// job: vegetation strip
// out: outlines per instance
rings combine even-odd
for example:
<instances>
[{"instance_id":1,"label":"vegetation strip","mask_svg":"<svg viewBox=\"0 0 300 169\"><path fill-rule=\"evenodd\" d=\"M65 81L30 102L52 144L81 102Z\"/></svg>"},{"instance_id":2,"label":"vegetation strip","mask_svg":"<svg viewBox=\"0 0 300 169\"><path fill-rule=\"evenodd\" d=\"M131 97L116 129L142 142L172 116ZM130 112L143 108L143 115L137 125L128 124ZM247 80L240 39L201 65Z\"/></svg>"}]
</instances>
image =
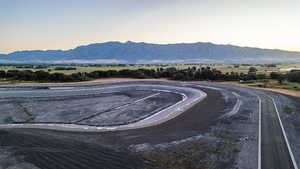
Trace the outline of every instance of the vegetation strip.
<instances>
[{"instance_id":1,"label":"vegetation strip","mask_svg":"<svg viewBox=\"0 0 300 169\"><path fill-rule=\"evenodd\" d=\"M141 68L139 69L131 69L113 70L85 72L78 72L70 74L58 73L51 73L41 70L36 71L28 70L0 70L0 79L4 80L21 81L51 82L75 82L84 81L102 78L141 78L139 79L148 78L165 78L175 80L212 80L233 81L237 81L262 80L268 78L278 80L280 84L286 80L290 82L300 82L300 71L293 71L286 73L271 72L267 78L267 74L261 73L257 73L257 69L254 67L249 68L248 72L223 72L214 68L208 66L206 67L199 67L193 66L185 69L181 69L173 67L150 69Z\"/></svg>"}]
</instances>

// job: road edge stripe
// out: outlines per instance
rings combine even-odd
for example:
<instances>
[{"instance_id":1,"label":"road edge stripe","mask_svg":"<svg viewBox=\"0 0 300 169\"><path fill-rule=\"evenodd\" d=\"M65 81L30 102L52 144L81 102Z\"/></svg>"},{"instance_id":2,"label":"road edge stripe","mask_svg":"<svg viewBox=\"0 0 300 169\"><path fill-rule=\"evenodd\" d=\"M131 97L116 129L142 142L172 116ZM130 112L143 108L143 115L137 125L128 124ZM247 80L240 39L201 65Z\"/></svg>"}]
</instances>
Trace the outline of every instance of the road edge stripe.
<instances>
[{"instance_id":1,"label":"road edge stripe","mask_svg":"<svg viewBox=\"0 0 300 169\"><path fill-rule=\"evenodd\" d=\"M274 98L268 95L266 95L270 98L271 98L272 101L275 107L275 109L277 113L277 117L278 117L281 128L282 131L285 139L286 145L287 145L290 156L293 163L294 168L297 169L298 169L298 167L292 151L288 140L286 134L286 133L281 120L277 106L275 101Z\"/></svg>"},{"instance_id":2,"label":"road edge stripe","mask_svg":"<svg viewBox=\"0 0 300 169\"><path fill-rule=\"evenodd\" d=\"M260 96L257 94L255 94L258 99L258 104L259 120L259 127L258 132L259 130L258 137L258 169L261 169L261 109L262 105L261 107L262 102Z\"/></svg>"}]
</instances>

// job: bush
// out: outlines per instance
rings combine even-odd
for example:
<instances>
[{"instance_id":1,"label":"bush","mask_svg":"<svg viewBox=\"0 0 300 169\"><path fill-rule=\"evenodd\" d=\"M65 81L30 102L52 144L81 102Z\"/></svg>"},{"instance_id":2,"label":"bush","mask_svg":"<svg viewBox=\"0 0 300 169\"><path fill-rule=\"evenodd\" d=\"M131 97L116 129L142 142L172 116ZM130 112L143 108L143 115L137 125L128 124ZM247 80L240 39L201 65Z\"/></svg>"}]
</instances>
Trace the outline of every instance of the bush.
<instances>
[{"instance_id":1,"label":"bush","mask_svg":"<svg viewBox=\"0 0 300 169\"><path fill-rule=\"evenodd\" d=\"M6 76L6 72L4 70L0 70L0 78L5 78Z\"/></svg>"},{"instance_id":2,"label":"bush","mask_svg":"<svg viewBox=\"0 0 300 169\"><path fill-rule=\"evenodd\" d=\"M291 82L300 82L300 72L291 72L287 74L287 80Z\"/></svg>"},{"instance_id":3,"label":"bush","mask_svg":"<svg viewBox=\"0 0 300 169\"><path fill-rule=\"evenodd\" d=\"M281 74L276 72L271 72L270 74L270 78L273 79L279 79L279 78Z\"/></svg>"}]
</instances>

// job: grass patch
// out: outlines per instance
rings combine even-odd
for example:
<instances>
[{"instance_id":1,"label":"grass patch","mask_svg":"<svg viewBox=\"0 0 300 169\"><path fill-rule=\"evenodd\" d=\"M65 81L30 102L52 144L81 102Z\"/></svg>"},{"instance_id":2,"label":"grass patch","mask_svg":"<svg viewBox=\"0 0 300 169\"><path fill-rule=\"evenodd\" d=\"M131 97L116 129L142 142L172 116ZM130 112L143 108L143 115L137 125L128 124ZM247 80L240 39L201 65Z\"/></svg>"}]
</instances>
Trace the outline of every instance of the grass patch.
<instances>
[{"instance_id":1,"label":"grass patch","mask_svg":"<svg viewBox=\"0 0 300 169\"><path fill-rule=\"evenodd\" d=\"M6 70L4 71L13 70L30 70L34 72L39 71L43 71L51 73L60 73L69 74L81 72L85 72L102 71L115 70L117 71L127 69L133 70L142 69L156 69L162 67L164 68L171 67L173 66L145 66L137 65L135 66L102 66L96 67L74 66L50 66L46 68L37 69L29 68L16 68L16 66L0 66L0 70ZM72 67L77 68L74 70L55 70L56 67Z\"/></svg>"},{"instance_id":2,"label":"grass patch","mask_svg":"<svg viewBox=\"0 0 300 169\"><path fill-rule=\"evenodd\" d=\"M239 153L240 151L240 149L236 148L234 148L233 151L235 153Z\"/></svg>"},{"instance_id":3,"label":"grass patch","mask_svg":"<svg viewBox=\"0 0 300 169\"><path fill-rule=\"evenodd\" d=\"M31 121L35 119L35 117L26 107L19 103L15 105L20 108L22 112L26 114L28 116L30 117L24 121L27 122Z\"/></svg>"},{"instance_id":4,"label":"grass patch","mask_svg":"<svg viewBox=\"0 0 300 169\"><path fill-rule=\"evenodd\" d=\"M28 84L32 83L36 83L37 82L30 81L26 81L12 80L0 79L0 85L11 85L23 83L28 83Z\"/></svg>"},{"instance_id":5,"label":"grass patch","mask_svg":"<svg viewBox=\"0 0 300 169\"><path fill-rule=\"evenodd\" d=\"M246 86L253 87L263 88L270 89L276 89L274 90L275 92L278 88L280 93L284 93L290 95L297 96L295 97L300 97L300 83L288 82L279 83L277 80L265 80L263 81L254 81L254 83L250 84L246 84ZM280 92L281 89L287 90L287 92L283 91ZM293 94L288 94L291 93Z\"/></svg>"},{"instance_id":6,"label":"grass patch","mask_svg":"<svg viewBox=\"0 0 300 169\"><path fill-rule=\"evenodd\" d=\"M49 66L45 68L38 69L28 68L16 68L16 66L0 66L0 70L26 70L37 71L41 70L45 71L52 70L49 72L54 73L61 73L70 74L80 72L104 71L111 70L117 70L117 71L125 69L129 69L134 70L143 68L144 69L155 69L163 67L164 68L172 67L176 67L178 69L185 69L189 67L193 67L194 66L198 68L201 66L204 67L209 66L212 68L218 69L224 73L228 72L232 72L247 73L250 67L254 67L257 69L257 73L264 73L268 74L273 71L274 72L279 72L277 71L293 68L300 68L300 64L290 64L278 65L275 67L268 67L263 65L259 65L243 66L236 67L233 65L219 65L215 64L217 65L183 65L161 66L157 66L153 65L147 66L143 65L123 66ZM73 67L77 69L75 70L55 70L56 67Z\"/></svg>"}]
</instances>

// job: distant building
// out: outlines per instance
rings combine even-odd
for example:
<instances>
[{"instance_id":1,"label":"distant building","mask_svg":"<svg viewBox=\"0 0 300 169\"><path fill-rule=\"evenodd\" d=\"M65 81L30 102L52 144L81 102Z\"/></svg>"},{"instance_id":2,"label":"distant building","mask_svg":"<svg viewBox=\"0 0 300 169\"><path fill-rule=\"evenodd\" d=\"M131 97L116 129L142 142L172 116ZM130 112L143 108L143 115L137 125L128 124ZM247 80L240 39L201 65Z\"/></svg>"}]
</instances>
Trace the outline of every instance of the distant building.
<instances>
[{"instance_id":1,"label":"distant building","mask_svg":"<svg viewBox=\"0 0 300 169\"><path fill-rule=\"evenodd\" d=\"M251 81L240 80L239 83L243 84L254 83Z\"/></svg>"}]
</instances>

